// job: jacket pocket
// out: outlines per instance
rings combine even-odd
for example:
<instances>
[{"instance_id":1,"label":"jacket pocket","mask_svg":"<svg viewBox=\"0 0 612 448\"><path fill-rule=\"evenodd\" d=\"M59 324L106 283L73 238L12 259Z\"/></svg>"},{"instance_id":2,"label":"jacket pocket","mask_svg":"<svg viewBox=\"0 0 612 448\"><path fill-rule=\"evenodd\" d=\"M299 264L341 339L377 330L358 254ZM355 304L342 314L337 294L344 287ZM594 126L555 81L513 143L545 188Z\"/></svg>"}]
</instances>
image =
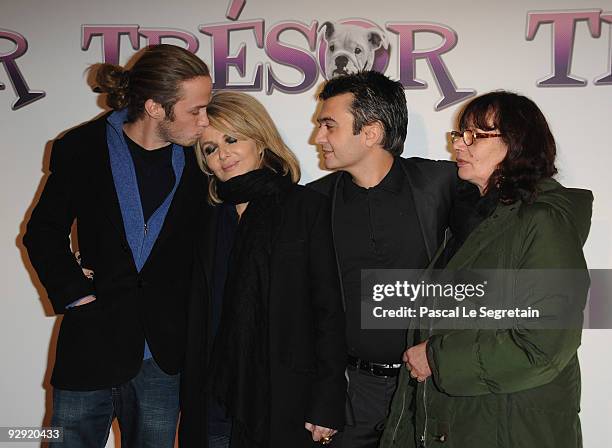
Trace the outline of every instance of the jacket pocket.
<instances>
[{"instance_id":1,"label":"jacket pocket","mask_svg":"<svg viewBox=\"0 0 612 448\"><path fill-rule=\"evenodd\" d=\"M102 306L100 301L97 297L96 299L88 303L81 305L71 307L67 309L65 313L66 317L73 315L85 315L89 314L94 313L99 310Z\"/></svg>"}]
</instances>

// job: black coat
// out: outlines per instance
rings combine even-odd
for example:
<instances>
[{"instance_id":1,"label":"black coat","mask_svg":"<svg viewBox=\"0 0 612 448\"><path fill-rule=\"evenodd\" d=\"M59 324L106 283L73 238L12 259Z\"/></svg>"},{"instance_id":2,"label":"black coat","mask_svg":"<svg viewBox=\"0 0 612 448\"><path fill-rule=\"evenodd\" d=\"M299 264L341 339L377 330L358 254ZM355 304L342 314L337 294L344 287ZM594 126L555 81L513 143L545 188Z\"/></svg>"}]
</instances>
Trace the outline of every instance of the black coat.
<instances>
[{"instance_id":1,"label":"black coat","mask_svg":"<svg viewBox=\"0 0 612 448\"><path fill-rule=\"evenodd\" d=\"M295 184L280 206L282 219L271 254L270 278L269 355L271 372L270 387L271 447L305 447L313 445L310 433L303 428L305 422L338 429L343 429L346 384L344 373L346 362L345 329L334 250L332 244L328 200L322 195ZM182 374L181 405L181 417L179 435L180 447L207 447L207 418L206 413L207 393L205 388L207 365L211 344L208 325L217 218L214 216L202 222L194 267L193 286L189 314L189 336L185 368Z\"/></svg>"},{"instance_id":2,"label":"black coat","mask_svg":"<svg viewBox=\"0 0 612 448\"><path fill-rule=\"evenodd\" d=\"M145 336L156 361L163 370L170 374L179 373L184 357L186 300L188 296L192 267L192 248L196 223L200 215L211 212L204 200L205 182L197 166L192 148L184 148L185 168L160 234L144 267L138 274L126 237L110 165L106 136L106 115L72 130L54 143L50 163L50 174L40 199L31 216L24 239L31 261L47 292L56 314L64 314L59 335L52 384L59 388L74 390L96 390L123 383L138 374L142 361ZM84 266L95 272L93 282L85 278L70 249L69 234L75 218L77 222L78 243ZM97 298L93 303L66 310L66 305L90 294L95 294Z\"/></svg>"}]
</instances>

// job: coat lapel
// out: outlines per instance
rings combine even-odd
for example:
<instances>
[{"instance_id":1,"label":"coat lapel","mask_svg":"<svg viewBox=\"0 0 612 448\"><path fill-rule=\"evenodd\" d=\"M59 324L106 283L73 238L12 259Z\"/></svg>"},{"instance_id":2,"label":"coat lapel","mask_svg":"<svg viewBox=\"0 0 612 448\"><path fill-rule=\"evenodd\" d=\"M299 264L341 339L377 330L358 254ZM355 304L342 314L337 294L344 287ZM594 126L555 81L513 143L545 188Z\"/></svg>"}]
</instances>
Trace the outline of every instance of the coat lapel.
<instances>
[{"instance_id":1,"label":"coat lapel","mask_svg":"<svg viewBox=\"0 0 612 448\"><path fill-rule=\"evenodd\" d=\"M436 249L437 233L436 217L435 214L437 209L433 195L424 188L425 182L420 173L413 164L407 163L402 163L413 198L415 206L415 212L426 249L429 261L432 261Z\"/></svg>"},{"instance_id":2,"label":"coat lapel","mask_svg":"<svg viewBox=\"0 0 612 448\"><path fill-rule=\"evenodd\" d=\"M93 172L97 173L98 178L95 184L97 188L97 201L102 208L121 239L122 244L128 245L120 209L117 193L115 188L111 169L106 136L106 119L108 115L104 115L99 121L91 140L96 149L91 153L96 154L96 158L93 162L94 166Z\"/></svg>"},{"instance_id":3,"label":"coat lapel","mask_svg":"<svg viewBox=\"0 0 612 448\"><path fill-rule=\"evenodd\" d=\"M167 213L161 230L158 236L153 249L158 245L162 244L171 232L175 225L180 223L181 215L187 211L186 207L189 207L189 200L191 195L195 194L204 193L196 190L194 187L193 177L194 164L189 160L190 156L189 152L193 150L189 148L183 148L185 159L185 164L182 175Z\"/></svg>"}]
</instances>

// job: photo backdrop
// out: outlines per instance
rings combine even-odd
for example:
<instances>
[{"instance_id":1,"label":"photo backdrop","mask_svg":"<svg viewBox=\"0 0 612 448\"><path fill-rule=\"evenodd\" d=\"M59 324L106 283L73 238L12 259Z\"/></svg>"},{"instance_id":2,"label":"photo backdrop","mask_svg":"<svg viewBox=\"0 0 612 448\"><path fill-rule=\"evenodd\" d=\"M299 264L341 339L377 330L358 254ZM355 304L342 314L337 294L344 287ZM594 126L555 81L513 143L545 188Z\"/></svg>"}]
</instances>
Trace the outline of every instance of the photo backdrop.
<instances>
[{"instance_id":1,"label":"photo backdrop","mask_svg":"<svg viewBox=\"0 0 612 448\"><path fill-rule=\"evenodd\" d=\"M404 156L452 159L446 133L453 128L458 109L473 96L497 89L508 89L531 97L546 114L558 144L558 179L567 186L592 189L595 199L591 233L584 249L590 268L612 268L612 206L609 169L612 163L610 136L612 104L612 0L549 0L485 1L317 0L282 2L269 0L169 1L153 0L61 0L57 1L5 0L0 3L0 170L2 207L0 261L2 268L0 328L0 426L39 426L48 422L50 399L49 377L58 325L21 244L24 227L44 183L51 141L64 131L101 113L104 105L88 85L86 69L95 62L126 63L136 51L151 43L172 43L192 50L211 66L215 88L247 90L263 102L303 166L302 184L324 175L313 139L315 129L316 95L327 73L325 23L348 24L378 32L382 47L372 55L374 67L404 84L410 116ZM585 330L581 350L583 395L581 415L586 448L609 447L608 428L612 419L612 383L609 378L612 331Z\"/></svg>"}]
</instances>

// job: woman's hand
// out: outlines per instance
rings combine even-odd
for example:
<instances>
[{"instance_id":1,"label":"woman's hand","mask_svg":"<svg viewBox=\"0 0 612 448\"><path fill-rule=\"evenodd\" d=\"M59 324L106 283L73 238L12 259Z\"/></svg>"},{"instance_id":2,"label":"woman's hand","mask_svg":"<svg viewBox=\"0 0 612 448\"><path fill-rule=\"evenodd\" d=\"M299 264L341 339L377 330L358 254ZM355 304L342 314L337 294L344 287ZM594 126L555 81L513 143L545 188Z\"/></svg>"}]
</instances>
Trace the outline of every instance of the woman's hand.
<instances>
[{"instance_id":1,"label":"woman's hand","mask_svg":"<svg viewBox=\"0 0 612 448\"><path fill-rule=\"evenodd\" d=\"M432 372L429 365L426 353L427 347L427 340L413 347L411 347L404 352L402 359L406 363L406 367L409 371L411 377L417 379L418 382L423 382L427 378L432 375Z\"/></svg>"},{"instance_id":2,"label":"woman's hand","mask_svg":"<svg viewBox=\"0 0 612 448\"><path fill-rule=\"evenodd\" d=\"M337 430L324 427L311 424L313 423L305 422L305 428L311 432L313 441L317 442L321 442L322 444L326 444L330 443L330 440L333 435L337 433Z\"/></svg>"}]
</instances>

